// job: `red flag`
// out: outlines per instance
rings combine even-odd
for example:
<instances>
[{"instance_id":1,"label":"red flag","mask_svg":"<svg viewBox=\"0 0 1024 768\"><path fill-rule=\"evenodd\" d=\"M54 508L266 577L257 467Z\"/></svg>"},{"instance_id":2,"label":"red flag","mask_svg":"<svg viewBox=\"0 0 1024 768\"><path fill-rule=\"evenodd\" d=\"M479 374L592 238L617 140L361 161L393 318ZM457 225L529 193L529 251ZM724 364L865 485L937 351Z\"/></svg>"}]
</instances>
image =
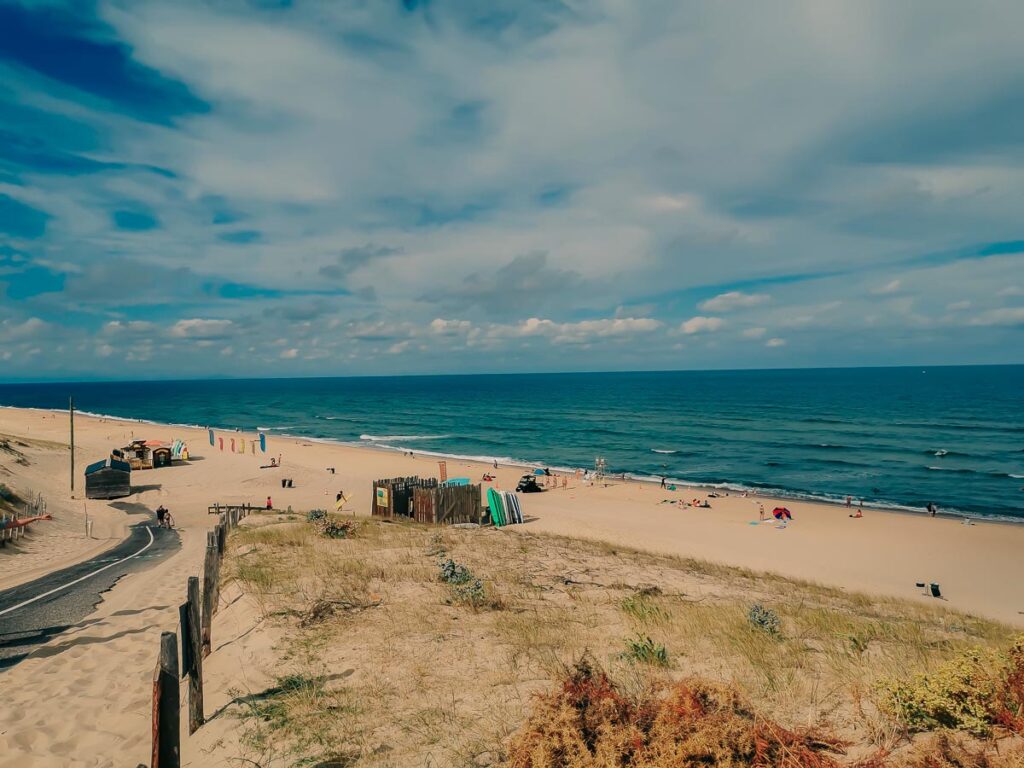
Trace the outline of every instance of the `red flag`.
<instances>
[{"instance_id":1,"label":"red flag","mask_svg":"<svg viewBox=\"0 0 1024 768\"><path fill-rule=\"evenodd\" d=\"M222 452L224 449L224 442L223 437L218 437L219 443L219 447Z\"/></svg>"}]
</instances>

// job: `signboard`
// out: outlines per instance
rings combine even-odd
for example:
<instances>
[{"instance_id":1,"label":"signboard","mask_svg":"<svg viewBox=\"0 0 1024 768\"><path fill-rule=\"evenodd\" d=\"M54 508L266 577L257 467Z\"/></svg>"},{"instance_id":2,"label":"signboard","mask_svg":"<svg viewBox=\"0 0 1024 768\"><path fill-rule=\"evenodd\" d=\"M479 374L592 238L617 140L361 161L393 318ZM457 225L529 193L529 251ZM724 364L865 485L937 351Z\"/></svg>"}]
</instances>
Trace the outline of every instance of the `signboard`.
<instances>
[{"instance_id":1,"label":"signboard","mask_svg":"<svg viewBox=\"0 0 1024 768\"><path fill-rule=\"evenodd\" d=\"M376 492L376 502L378 507L389 507L389 489L385 487L377 487Z\"/></svg>"},{"instance_id":2,"label":"signboard","mask_svg":"<svg viewBox=\"0 0 1024 768\"><path fill-rule=\"evenodd\" d=\"M441 483L447 481L447 474L446 461L439 461L439 474Z\"/></svg>"}]
</instances>

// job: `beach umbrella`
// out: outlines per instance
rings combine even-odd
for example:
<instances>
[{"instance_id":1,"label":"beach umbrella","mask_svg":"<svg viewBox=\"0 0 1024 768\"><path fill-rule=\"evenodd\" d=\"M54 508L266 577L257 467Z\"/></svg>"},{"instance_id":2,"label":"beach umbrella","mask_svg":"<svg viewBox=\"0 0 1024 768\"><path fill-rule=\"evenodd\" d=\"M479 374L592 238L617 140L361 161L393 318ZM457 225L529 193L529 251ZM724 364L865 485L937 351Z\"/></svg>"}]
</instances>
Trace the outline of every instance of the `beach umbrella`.
<instances>
[{"instance_id":1,"label":"beach umbrella","mask_svg":"<svg viewBox=\"0 0 1024 768\"><path fill-rule=\"evenodd\" d=\"M773 511L773 516L777 519L781 520L785 518L786 519L792 519L792 514L788 508L782 507L776 507Z\"/></svg>"}]
</instances>

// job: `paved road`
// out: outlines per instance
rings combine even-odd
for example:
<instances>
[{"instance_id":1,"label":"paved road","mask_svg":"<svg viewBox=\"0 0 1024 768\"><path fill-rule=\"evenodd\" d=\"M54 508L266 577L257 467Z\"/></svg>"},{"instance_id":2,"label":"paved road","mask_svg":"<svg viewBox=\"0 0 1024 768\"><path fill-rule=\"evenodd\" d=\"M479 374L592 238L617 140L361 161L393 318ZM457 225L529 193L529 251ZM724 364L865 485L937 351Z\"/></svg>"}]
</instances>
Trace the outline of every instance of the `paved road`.
<instances>
[{"instance_id":1,"label":"paved road","mask_svg":"<svg viewBox=\"0 0 1024 768\"><path fill-rule=\"evenodd\" d=\"M131 527L128 538L109 550L87 561L47 575L31 582L0 592L0 671L12 666L29 654L32 650L86 617L101 600L101 595L114 586L119 579L130 572L142 570L171 555L181 547L178 532L165 530L148 523L139 523Z\"/></svg>"}]
</instances>

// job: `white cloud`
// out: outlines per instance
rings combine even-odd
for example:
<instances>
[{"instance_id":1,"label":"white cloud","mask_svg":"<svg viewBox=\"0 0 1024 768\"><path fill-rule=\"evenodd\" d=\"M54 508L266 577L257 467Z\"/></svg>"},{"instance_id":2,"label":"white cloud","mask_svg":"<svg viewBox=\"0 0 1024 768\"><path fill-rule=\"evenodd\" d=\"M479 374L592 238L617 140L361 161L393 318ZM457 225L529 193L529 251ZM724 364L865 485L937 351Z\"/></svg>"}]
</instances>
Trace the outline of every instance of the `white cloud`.
<instances>
[{"instance_id":1,"label":"white cloud","mask_svg":"<svg viewBox=\"0 0 1024 768\"><path fill-rule=\"evenodd\" d=\"M690 335L703 332L714 332L718 330L723 326L724 322L721 318L704 316L695 316L683 322L678 328L682 333Z\"/></svg>"},{"instance_id":2,"label":"white cloud","mask_svg":"<svg viewBox=\"0 0 1024 768\"><path fill-rule=\"evenodd\" d=\"M430 332L436 335L449 336L461 335L469 332L473 327L471 322L464 320L448 320L439 318L435 318L429 325Z\"/></svg>"},{"instance_id":3,"label":"white cloud","mask_svg":"<svg viewBox=\"0 0 1024 768\"><path fill-rule=\"evenodd\" d=\"M759 339L765 336L767 332L767 328L763 327L752 327L745 329L742 333L742 337L749 339Z\"/></svg>"},{"instance_id":4,"label":"white cloud","mask_svg":"<svg viewBox=\"0 0 1024 768\"><path fill-rule=\"evenodd\" d=\"M770 296L762 293L750 294L738 291L730 291L701 302L697 307L701 310L707 312L727 312L741 308L747 308L766 303L770 300Z\"/></svg>"},{"instance_id":5,"label":"white cloud","mask_svg":"<svg viewBox=\"0 0 1024 768\"><path fill-rule=\"evenodd\" d=\"M1024 307L1006 307L987 311L977 316L970 321L970 325L979 326L1013 326L1024 325Z\"/></svg>"},{"instance_id":6,"label":"white cloud","mask_svg":"<svg viewBox=\"0 0 1024 768\"><path fill-rule=\"evenodd\" d=\"M233 324L230 320L222 319L209 319L194 318L178 320L171 328L169 333L172 337L194 339L209 339L225 337L232 329Z\"/></svg>"},{"instance_id":7,"label":"white cloud","mask_svg":"<svg viewBox=\"0 0 1024 768\"><path fill-rule=\"evenodd\" d=\"M769 339L765 342L765 346L771 348L783 347L787 343L785 339L776 337Z\"/></svg>"},{"instance_id":8,"label":"white cloud","mask_svg":"<svg viewBox=\"0 0 1024 768\"><path fill-rule=\"evenodd\" d=\"M294 359L298 357L299 351L297 348L288 348L290 349L283 350L280 354L280 358L285 359Z\"/></svg>"},{"instance_id":9,"label":"white cloud","mask_svg":"<svg viewBox=\"0 0 1024 768\"><path fill-rule=\"evenodd\" d=\"M886 295L898 292L902 286L902 281L899 279L894 279L887 283L874 289L872 292L877 295Z\"/></svg>"},{"instance_id":10,"label":"white cloud","mask_svg":"<svg viewBox=\"0 0 1024 768\"><path fill-rule=\"evenodd\" d=\"M968 309L973 305L969 300L962 300L947 304L946 309L952 312L962 311Z\"/></svg>"}]
</instances>

